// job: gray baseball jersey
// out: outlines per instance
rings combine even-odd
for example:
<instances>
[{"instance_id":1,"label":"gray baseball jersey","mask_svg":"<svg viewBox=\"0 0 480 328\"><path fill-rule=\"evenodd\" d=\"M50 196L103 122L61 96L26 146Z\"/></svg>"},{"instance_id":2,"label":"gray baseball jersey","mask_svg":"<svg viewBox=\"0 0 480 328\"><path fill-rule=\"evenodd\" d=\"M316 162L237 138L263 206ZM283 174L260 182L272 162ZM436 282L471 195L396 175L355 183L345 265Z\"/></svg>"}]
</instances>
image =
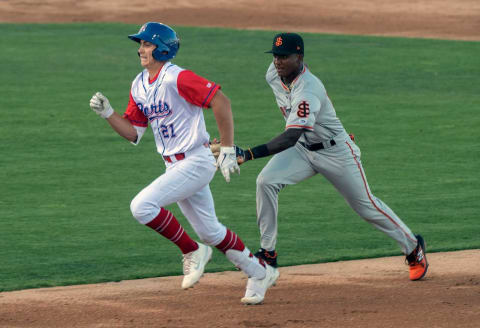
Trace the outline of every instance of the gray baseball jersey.
<instances>
[{"instance_id":1,"label":"gray baseball jersey","mask_svg":"<svg viewBox=\"0 0 480 328\"><path fill-rule=\"evenodd\" d=\"M305 133L300 137L300 141L311 144L329 140L345 131L343 125L337 117L335 110L327 94L324 86L320 80L310 72L306 66L304 66L301 73L290 85L291 89L282 82L277 73L273 62L269 67L266 75L266 79L272 89L279 107L286 121L286 128L298 128L305 129Z\"/></svg>"},{"instance_id":2,"label":"gray baseball jersey","mask_svg":"<svg viewBox=\"0 0 480 328\"><path fill-rule=\"evenodd\" d=\"M350 138L339 119L322 83L306 66L293 82L288 86L283 84L272 62L267 72L266 79L273 91L278 105L286 121L286 129L295 128L304 129L303 133L296 145L274 155L260 173L257 179L257 219L261 234L261 247L267 250L275 250L277 238L278 192L286 186L297 183L317 174L322 174L339 192L354 211L372 225L398 242L404 254L410 254L417 245L417 239L411 231L391 209L371 192L360 159L360 149ZM309 145L323 143L323 148L311 152ZM321 201L311 206L323 206Z\"/></svg>"}]
</instances>

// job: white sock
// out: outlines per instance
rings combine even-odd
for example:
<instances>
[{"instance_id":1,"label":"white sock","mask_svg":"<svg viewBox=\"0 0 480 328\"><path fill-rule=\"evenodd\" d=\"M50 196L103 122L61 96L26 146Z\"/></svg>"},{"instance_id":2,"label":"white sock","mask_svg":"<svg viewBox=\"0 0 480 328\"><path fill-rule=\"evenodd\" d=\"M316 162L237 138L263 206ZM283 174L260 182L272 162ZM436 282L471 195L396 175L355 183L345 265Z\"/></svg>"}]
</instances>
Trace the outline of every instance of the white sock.
<instances>
[{"instance_id":1,"label":"white sock","mask_svg":"<svg viewBox=\"0 0 480 328\"><path fill-rule=\"evenodd\" d=\"M242 251L231 249L227 250L225 254L230 261L237 267L241 269L249 278L253 277L260 280L264 278L266 274L266 270L264 266L260 263L259 259L254 256L247 247Z\"/></svg>"}]
</instances>

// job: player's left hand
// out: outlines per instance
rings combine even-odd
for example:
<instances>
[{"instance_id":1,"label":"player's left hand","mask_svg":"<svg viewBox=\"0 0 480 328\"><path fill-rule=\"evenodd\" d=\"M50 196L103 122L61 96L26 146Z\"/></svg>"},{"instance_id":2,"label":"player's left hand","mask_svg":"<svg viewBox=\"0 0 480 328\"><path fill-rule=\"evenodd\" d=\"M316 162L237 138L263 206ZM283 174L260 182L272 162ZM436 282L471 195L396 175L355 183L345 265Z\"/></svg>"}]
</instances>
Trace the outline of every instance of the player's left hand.
<instances>
[{"instance_id":1,"label":"player's left hand","mask_svg":"<svg viewBox=\"0 0 480 328\"><path fill-rule=\"evenodd\" d=\"M102 93L98 92L92 96L92 97L90 101L90 106L93 111L100 116L105 119L111 116L114 112L114 111L110 104L108 99Z\"/></svg>"},{"instance_id":2,"label":"player's left hand","mask_svg":"<svg viewBox=\"0 0 480 328\"><path fill-rule=\"evenodd\" d=\"M235 146L233 147L220 147L220 153L217 160L217 168L220 168L222 174L227 182L230 182L230 173L234 173L236 170L240 175L240 169L238 165L236 155Z\"/></svg>"}]
</instances>

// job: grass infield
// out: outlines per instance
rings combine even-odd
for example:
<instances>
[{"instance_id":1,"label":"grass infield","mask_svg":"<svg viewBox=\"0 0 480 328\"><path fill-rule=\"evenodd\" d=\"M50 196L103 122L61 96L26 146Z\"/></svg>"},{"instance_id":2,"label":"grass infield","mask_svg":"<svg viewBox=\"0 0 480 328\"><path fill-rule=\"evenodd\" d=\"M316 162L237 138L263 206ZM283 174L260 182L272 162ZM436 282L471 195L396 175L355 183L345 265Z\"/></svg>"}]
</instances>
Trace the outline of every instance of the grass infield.
<instances>
[{"instance_id":1,"label":"grass infield","mask_svg":"<svg viewBox=\"0 0 480 328\"><path fill-rule=\"evenodd\" d=\"M117 111L122 113L127 103L131 81L141 69L136 53L137 46L125 36L137 31L138 26L123 24L72 24L30 25L0 24L2 43L0 55L2 95L0 99L0 291L61 285L89 283L181 274L181 255L176 247L132 218L129 208L130 200L165 169L155 149L150 129L138 147L132 147L91 111L88 104L93 92L102 91ZM424 234L430 252L480 248L478 191L480 186L478 168L479 153L480 99L477 88L480 83L480 43L421 39L326 35L303 33L306 46L305 62L323 82L346 129L355 134L362 151L362 160L373 193L387 203L414 232ZM265 53L275 32L175 27L182 41L176 63L220 84L233 103L236 141L239 146L252 146L266 142L283 130L284 122L263 76L272 56ZM294 186L289 186L280 193L278 253L280 266L402 254L396 243L359 218L325 179L318 176ZM240 236L252 251L260 245L255 215L255 178L268 159L260 159L241 166L241 176L234 176L228 185L219 172L211 183L219 219ZM232 270L233 266L217 250L207 268L208 272ZM205 112L211 137L218 136L212 112ZM196 236L176 206L169 207L192 236Z\"/></svg>"}]
</instances>

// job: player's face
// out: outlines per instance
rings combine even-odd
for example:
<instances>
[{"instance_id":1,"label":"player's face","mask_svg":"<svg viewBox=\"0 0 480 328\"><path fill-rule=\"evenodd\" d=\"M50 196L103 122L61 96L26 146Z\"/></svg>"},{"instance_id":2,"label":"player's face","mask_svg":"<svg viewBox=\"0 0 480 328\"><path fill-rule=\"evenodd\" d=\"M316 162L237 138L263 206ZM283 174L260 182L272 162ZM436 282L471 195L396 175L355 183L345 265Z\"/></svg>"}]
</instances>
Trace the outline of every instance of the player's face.
<instances>
[{"instance_id":1,"label":"player's face","mask_svg":"<svg viewBox=\"0 0 480 328\"><path fill-rule=\"evenodd\" d=\"M273 61L278 74L281 78L286 80L290 82L292 80L298 75L302 67L303 63L303 56L296 54L284 55L280 55L274 54L273 57L274 57Z\"/></svg>"},{"instance_id":2,"label":"player's face","mask_svg":"<svg viewBox=\"0 0 480 328\"><path fill-rule=\"evenodd\" d=\"M140 46L138 52L140 59L141 65L146 68L153 65L155 63L155 59L154 59L152 54L156 47L157 46L149 42L142 40L140 40Z\"/></svg>"}]
</instances>

